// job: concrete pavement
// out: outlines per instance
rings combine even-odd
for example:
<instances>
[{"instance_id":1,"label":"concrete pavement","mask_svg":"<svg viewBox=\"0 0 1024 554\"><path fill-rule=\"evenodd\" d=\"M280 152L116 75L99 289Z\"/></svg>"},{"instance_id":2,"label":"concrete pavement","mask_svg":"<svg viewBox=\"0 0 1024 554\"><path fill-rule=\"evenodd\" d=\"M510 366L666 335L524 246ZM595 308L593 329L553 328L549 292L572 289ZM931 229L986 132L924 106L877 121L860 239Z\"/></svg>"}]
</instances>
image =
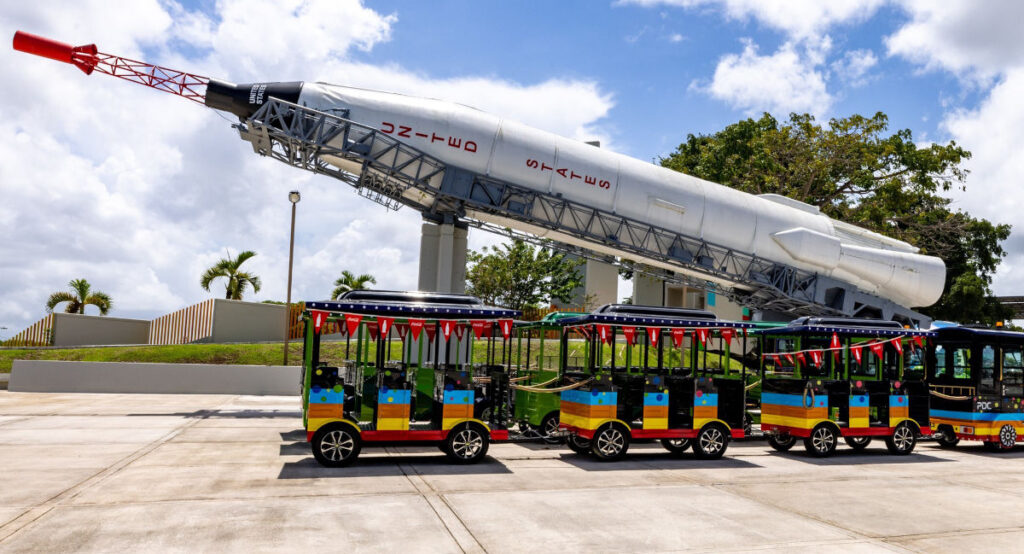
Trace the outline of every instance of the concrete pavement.
<instances>
[{"instance_id":1,"label":"concrete pavement","mask_svg":"<svg viewBox=\"0 0 1024 554\"><path fill-rule=\"evenodd\" d=\"M888 455L879 443L862 455L842 446L834 459L809 459L798 445L791 454L774 453L764 442L733 443L724 459L710 462L671 458L659 446L636 446L624 462L604 465L557 447L513 444L493 445L487 462L469 467L448 465L440 452L431 448L366 449L354 467L323 469L313 461L302 431L296 398L213 395L57 394L0 392L0 551L180 551L255 552L272 551L533 552L618 551L786 551L801 547L834 551L911 551L948 552L1018 550L1024 539L1024 449L999 456L970 443L951 452L926 443L906 459Z\"/></svg>"}]
</instances>

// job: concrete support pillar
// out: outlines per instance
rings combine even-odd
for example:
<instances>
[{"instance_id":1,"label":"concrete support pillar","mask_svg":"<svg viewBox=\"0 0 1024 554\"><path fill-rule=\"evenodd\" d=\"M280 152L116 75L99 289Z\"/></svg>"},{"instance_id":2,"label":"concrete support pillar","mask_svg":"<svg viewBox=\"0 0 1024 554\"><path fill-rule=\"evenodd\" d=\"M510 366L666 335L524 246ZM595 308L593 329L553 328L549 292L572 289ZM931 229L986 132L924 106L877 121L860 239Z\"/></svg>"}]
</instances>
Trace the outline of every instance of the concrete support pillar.
<instances>
[{"instance_id":1,"label":"concrete support pillar","mask_svg":"<svg viewBox=\"0 0 1024 554\"><path fill-rule=\"evenodd\" d=\"M424 222L421 227L421 238L418 289L422 291L454 293L464 293L467 255L468 232L466 228L451 223L439 224Z\"/></svg>"},{"instance_id":2,"label":"concrete support pillar","mask_svg":"<svg viewBox=\"0 0 1024 554\"><path fill-rule=\"evenodd\" d=\"M618 268L608 263L587 259L584 269L585 288L583 302L589 297L593 306L586 306L592 309L607 304L618 302Z\"/></svg>"},{"instance_id":3,"label":"concrete support pillar","mask_svg":"<svg viewBox=\"0 0 1024 554\"><path fill-rule=\"evenodd\" d=\"M660 306L664 305L664 281L660 279L637 272L633 276L633 283L634 287L633 298L634 305L641 305Z\"/></svg>"}]
</instances>

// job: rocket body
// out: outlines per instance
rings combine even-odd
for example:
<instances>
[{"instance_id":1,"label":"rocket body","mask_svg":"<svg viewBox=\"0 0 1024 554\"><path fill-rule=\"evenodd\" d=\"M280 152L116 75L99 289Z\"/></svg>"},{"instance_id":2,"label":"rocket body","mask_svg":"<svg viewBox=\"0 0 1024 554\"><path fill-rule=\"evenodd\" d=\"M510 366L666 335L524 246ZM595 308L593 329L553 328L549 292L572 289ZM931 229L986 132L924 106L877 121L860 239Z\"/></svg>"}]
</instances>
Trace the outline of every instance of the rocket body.
<instances>
[{"instance_id":1,"label":"rocket body","mask_svg":"<svg viewBox=\"0 0 1024 554\"><path fill-rule=\"evenodd\" d=\"M269 93L257 87L279 86L274 96L327 113L346 113L345 118L375 128L450 165L591 206L769 260L832 277L907 307L930 306L942 295L946 268L940 259L919 254L914 246L825 216L816 207L776 195L752 195L454 103L391 93L319 83L274 83L263 85L237 85L239 105L250 101L250 115ZM613 255L622 255L612 247L491 214L468 212L470 217ZM662 260L642 259L643 263L708 279L707 275ZM207 91L207 105L225 110L218 103L215 82ZM349 162L337 158L335 165L358 174L360 167L346 167ZM409 190L421 202L426 200L420 190ZM245 117L236 104L233 112ZM743 284L722 282L732 287Z\"/></svg>"}]
</instances>

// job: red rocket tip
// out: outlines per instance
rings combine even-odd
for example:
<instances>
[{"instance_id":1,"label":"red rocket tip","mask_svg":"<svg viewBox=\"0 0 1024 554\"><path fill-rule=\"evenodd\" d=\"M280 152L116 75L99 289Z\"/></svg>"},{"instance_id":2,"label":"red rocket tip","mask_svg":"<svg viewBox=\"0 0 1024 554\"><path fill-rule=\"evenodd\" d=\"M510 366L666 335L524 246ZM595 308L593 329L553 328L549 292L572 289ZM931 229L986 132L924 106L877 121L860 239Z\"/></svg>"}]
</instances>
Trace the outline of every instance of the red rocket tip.
<instances>
[{"instance_id":1,"label":"red rocket tip","mask_svg":"<svg viewBox=\"0 0 1024 554\"><path fill-rule=\"evenodd\" d=\"M85 73L90 75L97 63L97 47L93 44L74 47L69 44L64 43L22 31L17 31L13 38L13 49L66 63L73 64Z\"/></svg>"}]
</instances>

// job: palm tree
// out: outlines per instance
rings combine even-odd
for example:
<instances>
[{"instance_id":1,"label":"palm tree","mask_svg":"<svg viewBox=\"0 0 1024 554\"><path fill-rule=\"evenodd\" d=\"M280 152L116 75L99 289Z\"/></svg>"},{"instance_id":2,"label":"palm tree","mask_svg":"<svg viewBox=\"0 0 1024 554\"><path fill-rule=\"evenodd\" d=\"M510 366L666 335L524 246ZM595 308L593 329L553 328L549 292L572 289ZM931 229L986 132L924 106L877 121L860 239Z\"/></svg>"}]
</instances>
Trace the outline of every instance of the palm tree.
<instances>
[{"instance_id":1,"label":"palm tree","mask_svg":"<svg viewBox=\"0 0 1024 554\"><path fill-rule=\"evenodd\" d=\"M251 251L244 251L233 259L228 251L228 257L222 259L213 266L207 269L201 278L200 284L204 290L209 291L212 281L219 277L223 277L227 279L225 286L226 292L225 299L241 300L247 286L251 285L254 292L259 292L261 285L259 277L248 272L239 271L240 265L257 254Z\"/></svg>"},{"instance_id":2,"label":"palm tree","mask_svg":"<svg viewBox=\"0 0 1024 554\"><path fill-rule=\"evenodd\" d=\"M68 283L73 292L56 292L50 295L46 305L48 312L52 312L57 305L65 302L69 302L65 309L65 313L73 313L84 314L86 305L93 305L98 308L101 316L106 315L112 306L112 299L106 294L99 291L91 292L91 286L86 279L74 279Z\"/></svg>"},{"instance_id":3,"label":"palm tree","mask_svg":"<svg viewBox=\"0 0 1024 554\"><path fill-rule=\"evenodd\" d=\"M353 290L364 290L368 288L367 283L376 285L376 280L371 274L364 274L357 276L348 270L344 270L334 284L335 288L332 293L331 298L333 300L337 299L344 293Z\"/></svg>"}]
</instances>

